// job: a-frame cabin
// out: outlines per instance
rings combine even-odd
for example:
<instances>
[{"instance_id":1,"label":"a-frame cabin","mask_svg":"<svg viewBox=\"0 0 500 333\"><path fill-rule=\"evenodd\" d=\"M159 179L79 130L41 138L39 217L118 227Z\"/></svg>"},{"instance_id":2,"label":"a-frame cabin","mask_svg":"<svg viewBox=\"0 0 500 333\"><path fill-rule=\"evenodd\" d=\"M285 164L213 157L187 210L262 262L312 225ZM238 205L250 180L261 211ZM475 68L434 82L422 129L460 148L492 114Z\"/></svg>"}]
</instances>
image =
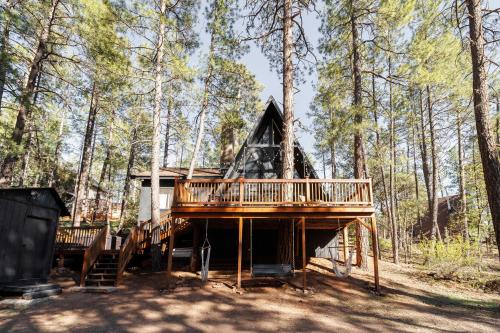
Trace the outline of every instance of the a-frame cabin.
<instances>
[{"instance_id":1,"label":"a-frame cabin","mask_svg":"<svg viewBox=\"0 0 500 333\"><path fill-rule=\"evenodd\" d=\"M211 266L237 269L237 285L241 286L242 270L255 268L258 263L261 269L264 265L290 265L293 271L296 267L302 267L304 288L306 284L305 266L309 256L329 256L331 247L337 247L336 236L342 234L345 239L349 225L363 225L371 231L373 250L377 254L376 229L371 183L370 179L343 180L319 179L314 169L297 140L294 151L295 171L293 180L280 180L282 113L274 99L270 98L262 114L232 162L221 163L220 179L212 178L175 179L171 212L173 231L170 236L173 241L175 233L175 224L182 220L183 231L187 221L193 229L192 235L186 234L178 241L169 242L168 276L172 268L173 247L189 245L193 248L191 262L193 268L199 267L198 249L206 235L212 247ZM278 260L278 242L279 232L285 224L289 224L293 240L291 244L292 263L283 263ZM377 255L374 255L375 284L378 289L378 268ZM344 261L347 261L348 245L344 240L343 245ZM360 254L360 242L356 241L356 254ZM186 237L192 237L192 242Z\"/></svg>"}]
</instances>

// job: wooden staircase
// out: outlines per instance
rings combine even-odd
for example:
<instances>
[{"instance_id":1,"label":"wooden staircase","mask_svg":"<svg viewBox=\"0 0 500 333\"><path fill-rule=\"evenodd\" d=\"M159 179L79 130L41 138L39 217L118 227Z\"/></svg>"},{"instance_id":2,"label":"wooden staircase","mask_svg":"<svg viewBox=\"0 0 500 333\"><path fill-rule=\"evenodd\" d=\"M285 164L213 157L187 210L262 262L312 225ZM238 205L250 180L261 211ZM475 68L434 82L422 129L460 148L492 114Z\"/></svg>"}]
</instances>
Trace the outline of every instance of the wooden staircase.
<instances>
[{"instance_id":1,"label":"wooden staircase","mask_svg":"<svg viewBox=\"0 0 500 333\"><path fill-rule=\"evenodd\" d=\"M88 287L96 287L113 286L117 286L118 278L118 268L120 251L105 251L100 253L98 257L89 272L85 278L84 286Z\"/></svg>"},{"instance_id":2,"label":"wooden staircase","mask_svg":"<svg viewBox=\"0 0 500 333\"><path fill-rule=\"evenodd\" d=\"M152 229L150 220L142 223L130 229L130 232L121 245L120 250L110 250L106 248L106 238L109 233L108 227L81 227L59 228L57 236L56 253L59 254L77 252L83 256L83 261L80 279L80 287L92 287L93 288L118 286L121 282L125 270L132 257L136 254L142 254L151 247L152 235L159 235L161 244L166 245L175 230L175 234L187 232L191 227L190 221L180 219L173 221L169 210L161 215L160 225L156 229ZM162 246L165 250L167 246Z\"/></svg>"},{"instance_id":3,"label":"wooden staircase","mask_svg":"<svg viewBox=\"0 0 500 333\"><path fill-rule=\"evenodd\" d=\"M159 231L160 243L163 245L167 244L168 240L169 240L171 235L174 230L176 235L184 233L190 230L192 226L190 220L180 219L176 221L172 220L171 214L170 210L161 213L160 224L158 227ZM139 228L139 232L141 237L141 240L139 244L138 252L143 253L151 247L151 243L153 235L156 230L152 229L151 220L149 220L142 223ZM161 247L166 250L166 245Z\"/></svg>"}]
</instances>

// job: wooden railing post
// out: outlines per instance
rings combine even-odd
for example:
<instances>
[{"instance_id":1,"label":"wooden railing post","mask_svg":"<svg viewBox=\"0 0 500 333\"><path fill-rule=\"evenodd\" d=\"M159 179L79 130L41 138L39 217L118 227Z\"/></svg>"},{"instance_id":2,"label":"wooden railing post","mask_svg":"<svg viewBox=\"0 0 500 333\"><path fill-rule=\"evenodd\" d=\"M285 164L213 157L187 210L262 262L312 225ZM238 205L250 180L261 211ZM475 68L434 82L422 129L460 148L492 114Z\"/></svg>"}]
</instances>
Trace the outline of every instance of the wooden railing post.
<instances>
[{"instance_id":1,"label":"wooden railing post","mask_svg":"<svg viewBox=\"0 0 500 333\"><path fill-rule=\"evenodd\" d=\"M239 205L242 206L243 206L244 196L244 181L243 177L240 177L239 180Z\"/></svg>"},{"instance_id":2,"label":"wooden railing post","mask_svg":"<svg viewBox=\"0 0 500 333\"><path fill-rule=\"evenodd\" d=\"M372 178L369 178L369 200L371 205L373 205L373 193L372 182Z\"/></svg>"},{"instance_id":3,"label":"wooden railing post","mask_svg":"<svg viewBox=\"0 0 500 333\"><path fill-rule=\"evenodd\" d=\"M310 200L310 185L309 178L308 176L304 179L306 179L306 202L309 202Z\"/></svg>"}]
</instances>

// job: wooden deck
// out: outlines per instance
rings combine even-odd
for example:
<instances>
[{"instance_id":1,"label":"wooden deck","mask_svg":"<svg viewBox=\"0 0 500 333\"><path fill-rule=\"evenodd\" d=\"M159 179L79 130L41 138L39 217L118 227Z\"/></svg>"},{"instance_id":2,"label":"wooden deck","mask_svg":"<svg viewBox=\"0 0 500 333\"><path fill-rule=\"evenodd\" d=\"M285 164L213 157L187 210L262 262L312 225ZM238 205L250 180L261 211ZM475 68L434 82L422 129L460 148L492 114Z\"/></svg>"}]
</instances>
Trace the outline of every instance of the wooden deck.
<instances>
[{"instance_id":1,"label":"wooden deck","mask_svg":"<svg viewBox=\"0 0 500 333\"><path fill-rule=\"evenodd\" d=\"M222 223L221 219L234 219L238 224L238 259L237 286L241 288L241 279L243 228L244 221L261 218L292 222L300 235L297 239L302 249L302 263L303 289L307 287L306 274L306 228L343 230L344 239L350 224L356 225L356 246L357 258L361 256L360 227L365 226L371 233L374 262L374 275L375 289L379 289L377 232L371 179L251 179L239 178L237 179L207 179L175 180L173 201L171 211L173 221L205 218L218 220ZM172 261L172 249L175 232L175 227L170 237L167 279L171 277Z\"/></svg>"},{"instance_id":2,"label":"wooden deck","mask_svg":"<svg viewBox=\"0 0 500 333\"><path fill-rule=\"evenodd\" d=\"M177 218L237 218L241 217L252 218L294 218L305 217L309 219L334 219L351 220L356 218L369 217L374 213L373 197L371 179L295 179L291 180L277 179L239 179L206 179L176 180L174 190L174 200L172 206L172 217Z\"/></svg>"}]
</instances>

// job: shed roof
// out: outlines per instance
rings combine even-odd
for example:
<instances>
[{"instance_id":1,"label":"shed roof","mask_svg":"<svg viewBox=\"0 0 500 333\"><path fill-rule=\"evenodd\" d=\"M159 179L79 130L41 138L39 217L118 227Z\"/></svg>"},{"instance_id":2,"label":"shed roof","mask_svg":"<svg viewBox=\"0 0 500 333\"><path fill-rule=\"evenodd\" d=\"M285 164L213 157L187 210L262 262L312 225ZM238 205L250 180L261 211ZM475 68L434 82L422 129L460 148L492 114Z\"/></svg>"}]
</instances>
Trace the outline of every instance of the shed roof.
<instances>
[{"instance_id":1,"label":"shed roof","mask_svg":"<svg viewBox=\"0 0 500 333\"><path fill-rule=\"evenodd\" d=\"M54 200L56 204L60 210L60 216L69 216L71 215L66 206L55 189L51 187L26 187L20 188L13 187L9 188L4 188L0 189L0 193L19 192L30 192L31 195L44 192L48 193Z\"/></svg>"}]
</instances>

